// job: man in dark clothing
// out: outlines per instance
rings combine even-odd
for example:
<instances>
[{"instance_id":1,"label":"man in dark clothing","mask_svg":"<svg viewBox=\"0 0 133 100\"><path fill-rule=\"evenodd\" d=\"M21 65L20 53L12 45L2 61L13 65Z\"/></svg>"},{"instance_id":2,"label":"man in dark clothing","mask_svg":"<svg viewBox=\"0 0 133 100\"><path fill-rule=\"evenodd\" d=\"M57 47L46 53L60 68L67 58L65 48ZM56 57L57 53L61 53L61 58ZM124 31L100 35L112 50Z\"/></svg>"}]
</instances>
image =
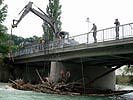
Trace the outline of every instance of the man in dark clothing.
<instances>
[{"instance_id":1,"label":"man in dark clothing","mask_svg":"<svg viewBox=\"0 0 133 100\"><path fill-rule=\"evenodd\" d=\"M59 37L62 39L63 39L67 36L68 39L69 37L69 33L67 32L62 31L59 33Z\"/></svg>"},{"instance_id":2,"label":"man in dark clothing","mask_svg":"<svg viewBox=\"0 0 133 100\"><path fill-rule=\"evenodd\" d=\"M116 25L115 29L116 33L116 39L119 39L119 31L120 21L119 23L118 19L115 19L114 25L115 24Z\"/></svg>"},{"instance_id":3,"label":"man in dark clothing","mask_svg":"<svg viewBox=\"0 0 133 100\"><path fill-rule=\"evenodd\" d=\"M98 42L97 41L96 34L97 36L97 27L93 22L93 26L91 30L92 31L93 29L93 33L94 43Z\"/></svg>"}]
</instances>

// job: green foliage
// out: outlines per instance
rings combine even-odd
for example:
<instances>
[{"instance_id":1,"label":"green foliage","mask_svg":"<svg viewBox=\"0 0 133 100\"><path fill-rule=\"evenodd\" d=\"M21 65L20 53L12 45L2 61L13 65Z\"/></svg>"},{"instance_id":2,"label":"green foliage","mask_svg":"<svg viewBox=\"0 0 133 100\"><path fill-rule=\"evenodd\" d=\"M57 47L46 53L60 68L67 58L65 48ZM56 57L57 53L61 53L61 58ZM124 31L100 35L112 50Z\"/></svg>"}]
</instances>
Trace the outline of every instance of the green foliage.
<instances>
[{"instance_id":1,"label":"green foliage","mask_svg":"<svg viewBox=\"0 0 133 100\"><path fill-rule=\"evenodd\" d=\"M44 22L43 26L42 24L44 34L43 37L45 41L53 40L53 31L48 24Z\"/></svg>"},{"instance_id":2,"label":"green foliage","mask_svg":"<svg viewBox=\"0 0 133 100\"><path fill-rule=\"evenodd\" d=\"M13 51L17 49L19 44L24 41L24 38L23 37L19 37L15 35L7 34L8 39L7 37L8 44L8 48L9 48Z\"/></svg>"},{"instance_id":3,"label":"green foliage","mask_svg":"<svg viewBox=\"0 0 133 100\"><path fill-rule=\"evenodd\" d=\"M123 72L122 75L119 75L115 78L117 78L117 83L120 84L133 84L133 65L127 65L123 68Z\"/></svg>"},{"instance_id":4,"label":"green foliage","mask_svg":"<svg viewBox=\"0 0 133 100\"><path fill-rule=\"evenodd\" d=\"M0 42L5 39L5 35L4 34L6 33L7 29L2 23L3 23L7 15L7 5L5 5L1 2L3 2L3 0L0 0Z\"/></svg>"},{"instance_id":5,"label":"green foliage","mask_svg":"<svg viewBox=\"0 0 133 100\"><path fill-rule=\"evenodd\" d=\"M60 20L61 10L61 5L59 5L59 0L49 0L49 6L48 4L46 11L47 9L47 13L49 16L51 18L55 21L59 21Z\"/></svg>"},{"instance_id":6,"label":"green foliage","mask_svg":"<svg viewBox=\"0 0 133 100\"><path fill-rule=\"evenodd\" d=\"M124 73L122 74L126 74L133 75L133 65L129 65L126 67L124 67Z\"/></svg>"},{"instance_id":7,"label":"green foliage","mask_svg":"<svg viewBox=\"0 0 133 100\"><path fill-rule=\"evenodd\" d=\"M38 37L34 35L33 38L28 38L31 39L32 39L34 43L39 43L40 41L40 37ZM30 42L30 41L29 40L29 42Z\"/></svg>"},{"instance_id":8,"label":"green foliage","mask_svg":"<svg viewBox=\"0 0 133 100\"><path fill-rule=\"evenodd\" d=\"M6 44L0 44L0 53L7 53L8 51L8 45Z\"/></svg>"},{"instance_id":9,"label":"green foliage","mask_svg":"<svg viewBox=\"0 0 133 100\"><path fill-rule=\"evenodd\" d=\"M126 85L131 84L133 84L133 76L131 75L124 75L126 76L122 75L117 75L116 78L116 84Z\"/></svg>"},{"instance_id":10,"label":"green foliage","mask_svg":"<svg viewBox=\"0 0 133 100\"><path fill-rule=\"evenodd\" d=\"M61 31L61 23L62 25L60 18L61 20L61 5L59 4L59 0L49 0L49 4L47 5L47 9L46 10L47 14L50 18L54 20L54 22L56 25L59 31ZM44 33L44 39L47 40L53 40L54 34L53 36L53 32L55 34L50 26L49 26L45 21L43 25L42 25Z\"/></svg>"},{"instance_id":11,"label":"green foliage","mask_svg":"<svg viewBox=\"0 0 133 100\"><path fill-rule=\"evenodd\" d=\"M11 48L13 51L17 49L22 45L20 44L31 43L39 43L40 41L40 37L35 36L27 38L19 37L15 35L13 35L7 34L8 40L6 41L10 40L11 44Z\"/></svg>"},{"instance_id":12,"label":"green foliage","mask_svg":"<svg viewBox=\"0 0 133 100\"><path fill-rule=\"evenodd\" d=\"M0 0L0 23L3 23L7 15L7 5L4 5L3 2L5 0Z\"/></svg>"},{"instance_id":13,"label":"green foliage","mask_svg":"<svg viewBox=\"0 0 133 100\"><path fill-rule=\"evenodd\" d=\"M133 65L127 65L124 67L123 67L122 71L123 69L122 75L118 75L116 76L117 84L133 84Z\"/></svg>"},{"instance_id":14,"label":"green foliage","mask_svg":"<svg viewBox=\"0 0 133 100\"><path fill-rule=\"evenodd\" d=\"M0 53L7 53L8 49L8 45L7 47L8 42L7 41L7 37L6 32L7 34L7 29L3 24L4 21L7 15L7 5L5 5L3 4L3 0L0 0Z\"/></svg>"},{"instance_id":15,"label":"green foliage","mask_svg":"<svg viewBox=\"0 0 133 100\"><path fill-rule=\"evenodd\" d=\"M116 84L124 84L122 85L126 84L130 84L130 81L128 76L117 75L116 78Z\"/></svg>"}]
</instances>

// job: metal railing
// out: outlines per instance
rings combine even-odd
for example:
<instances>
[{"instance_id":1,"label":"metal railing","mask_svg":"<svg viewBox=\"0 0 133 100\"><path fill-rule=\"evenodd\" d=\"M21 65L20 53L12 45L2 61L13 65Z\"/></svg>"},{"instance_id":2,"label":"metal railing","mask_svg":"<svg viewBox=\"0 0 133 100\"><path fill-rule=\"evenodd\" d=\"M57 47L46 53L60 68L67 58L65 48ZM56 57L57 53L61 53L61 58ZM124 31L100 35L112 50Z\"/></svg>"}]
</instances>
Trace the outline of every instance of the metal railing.
<instances>
[{"instance_id":1,"label":"metal railing","mask_svg":"<svg viewBox=\"0 0 133 100\"><path fill-rule=\"evenodd\" d=\"M109 27L111 28L102 29L97 31L97 42L102 42L106 41L115 40L116 39L116 35L115 28L117 27ZM133 27L132 29L133 23L127 23L129 24L120 25L119 28L119 39L128 38L129 37L133 37L133 31L132 33ZM89 32L91 33L87 33L79 35L73 36L72 38L77 41L81 44L82 43L86 43L90 44L94 42L93 36L93 32Z\"/></svg>"},{"instance_id":2,"label":"metal railing","mask_svg":"<svg viewBox=\"0 0 133 100\"><path fill-rule=\"evenodd\" d=\"M50 41L50 42L46 44L47 43L41 44L36 44L29 46L24 47L14 52L14 56L21 56L27 54L32 54L36 52L44 51L49 50L58 49L56 48L62 49L69 46L73 47L77 45L86 44L90 44L94 42L93 36L93 32L91 32L87 33L78 35L63 39L59 39L52 41ZM97 31L97 42L101 42L114 40L116 39L116 35L115 28L117 27L109 27L111 28L102 29ZM129 24L120 25L119 28L119 39L130 38L128 37L133 37L133 31L132 33L133 27L132 29L133 23L127 23Z\"/></svg>"}]
</instances>

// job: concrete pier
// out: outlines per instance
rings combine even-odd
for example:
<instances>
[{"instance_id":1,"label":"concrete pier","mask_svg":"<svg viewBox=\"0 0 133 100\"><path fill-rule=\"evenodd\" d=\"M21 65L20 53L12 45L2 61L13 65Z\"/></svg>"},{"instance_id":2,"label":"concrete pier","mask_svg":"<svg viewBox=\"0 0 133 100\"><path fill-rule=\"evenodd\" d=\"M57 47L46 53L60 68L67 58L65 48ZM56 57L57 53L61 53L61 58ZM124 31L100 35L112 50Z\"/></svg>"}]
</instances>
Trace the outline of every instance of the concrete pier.
<instances>
[{"instance_id":1,"label":"concrete pier","mask_svg":"<svg viewBox=\"0 0 133 100\"><path fill-rule=\"evenodd\" d=\"M112 73L109 73L106 75L98 79L89 85L92 87L94 87L98 89L108 89L115 90L116 79L115 72L110 72ZM100 66L92 66L87 69L85 69L85 76L87 77L88 81L91 81L97 77L103 74L104 73L105 73L110 70L112 69L110 68L108 68L104 66L102 67L103 66L98 67Z\"/></svg>"},{"instance_id":2,"label":"concrete pier","mask_svg":"<svg viewBox=\"0 0 133 100\"><path fill-rule=\"evenodd\" d=\"M64 71L65 70L63 66L62 62L58 62L54 61L56 62L51 62L50 76L51 83L52 82L57 83L59 80L61 76L60 73L62 69Z\"/></svg>"},{"instance_id":3,"label":"concrete pier","mask_svg":"<svg viewBox=\"0 0 133 100\"><path fill-rule=\"evenodd\" d=\"M109 67L103 66L88 66L87 64L83 64L83 67L82 64L71 64L73 63L69 64L60 62L51 62L50 78L52 82L57 83L59 80L61 76L60 74L61 70L64 70L65 72L69 71L71 75L70 80L73 81L81 80L80 82L82 83L83 81L82 80L84 79L84 83L86 86L87 87L94 87L96 89L105 89L109 90L107 89L115 90L116 79L115 72L111 72L100 78L96 80L90 84L88 83L90 82L104 73L105 73L113 68Z\"/></svg>"}]
</instances>

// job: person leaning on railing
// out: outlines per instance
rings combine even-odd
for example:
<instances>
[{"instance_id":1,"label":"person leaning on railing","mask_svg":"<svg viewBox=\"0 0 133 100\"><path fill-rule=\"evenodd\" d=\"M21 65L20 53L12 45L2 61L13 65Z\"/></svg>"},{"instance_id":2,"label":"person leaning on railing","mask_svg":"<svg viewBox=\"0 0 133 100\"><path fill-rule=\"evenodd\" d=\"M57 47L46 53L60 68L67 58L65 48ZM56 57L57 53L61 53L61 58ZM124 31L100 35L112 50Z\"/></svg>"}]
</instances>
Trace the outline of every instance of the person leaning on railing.
<instances>
[{"instance_id":1,"label":"person leaning on railing","mask_svg":"<svg viewBox=\"0 0 133 100\"><path fill-rule=\"evenodd\" d=\"M93 26L90 32L93 31L93 33L94 43L98 42L97 41L96 34L97 36L97 25L96 27L95 23L93 23Z\"/></svg>"}]
</instances>

